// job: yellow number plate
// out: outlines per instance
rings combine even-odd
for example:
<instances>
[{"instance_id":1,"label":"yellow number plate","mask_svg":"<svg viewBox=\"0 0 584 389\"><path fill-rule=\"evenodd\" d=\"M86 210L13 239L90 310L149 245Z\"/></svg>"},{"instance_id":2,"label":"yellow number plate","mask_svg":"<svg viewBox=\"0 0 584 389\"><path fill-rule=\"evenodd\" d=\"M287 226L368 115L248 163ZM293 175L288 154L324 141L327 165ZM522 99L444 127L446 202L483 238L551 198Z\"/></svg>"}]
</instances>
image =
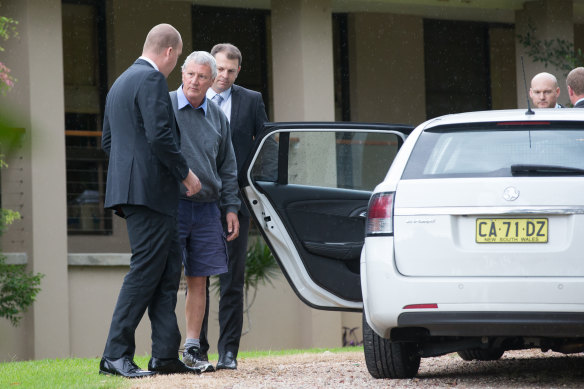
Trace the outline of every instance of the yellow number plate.
<instances>
[{"instance_id":1,"label":"yellow number plate","mask_svg":"<svg viewBox=\"0 0 584 389\"><path fill-rule=\"evenodd\" d=\"M504 219L478 218L476 221L476 243L548 243L548 218L516 218Z\"/></svg>"}]
</instances>

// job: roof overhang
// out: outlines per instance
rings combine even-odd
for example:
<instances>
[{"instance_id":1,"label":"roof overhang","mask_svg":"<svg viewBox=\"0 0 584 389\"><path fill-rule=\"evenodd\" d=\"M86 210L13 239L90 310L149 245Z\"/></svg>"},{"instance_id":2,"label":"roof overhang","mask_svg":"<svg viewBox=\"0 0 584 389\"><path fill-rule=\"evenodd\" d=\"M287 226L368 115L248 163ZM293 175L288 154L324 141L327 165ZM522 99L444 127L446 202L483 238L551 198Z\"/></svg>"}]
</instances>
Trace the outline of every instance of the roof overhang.
<instances>
[{"instance_id":1,"label":"roof overhang","mask_svg":"<svg viewBox=\"0 0 584 389\"><path fill-rule=\"evenodd\" d=\"M515 12L522 9L524 4L534 0L330 0L333 13L387 13L419 16L424 18L508 23L515 23ZM184 0L196 5L207 6L213 6L269 10L271 6L271 0ZM584 23L584 0L573 0L574 8L574 23Z\"/></svg>"}]
</instances>

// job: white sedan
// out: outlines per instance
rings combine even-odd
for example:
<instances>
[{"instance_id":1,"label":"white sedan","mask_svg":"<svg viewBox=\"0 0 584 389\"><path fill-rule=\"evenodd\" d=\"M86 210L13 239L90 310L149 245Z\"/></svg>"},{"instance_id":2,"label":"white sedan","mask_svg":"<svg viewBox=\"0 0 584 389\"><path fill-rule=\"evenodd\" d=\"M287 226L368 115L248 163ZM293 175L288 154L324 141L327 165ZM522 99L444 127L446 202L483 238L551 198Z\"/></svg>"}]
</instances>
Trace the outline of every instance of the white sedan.
<instances>
[{"instance_id":1,"label":"white sedan","mask_svg":"<svg viewBox=\"0 0 584 389\"><path fill-rule=\"evenodd\" d=\"M500 358L506 350L532 348L570 353L584 351L584 109L546 109L530 113L523 110L477 112L444 116L424 122L412 132L410 127L339 123L289 123L268 125L242 182L248 204L259 227L295 292L309 305L319 309L363 310L365 360L369 371L376 378L403 378L416 376L421 358L456 352L464 359L491 360Z\"/></svg>"}]
</instances>

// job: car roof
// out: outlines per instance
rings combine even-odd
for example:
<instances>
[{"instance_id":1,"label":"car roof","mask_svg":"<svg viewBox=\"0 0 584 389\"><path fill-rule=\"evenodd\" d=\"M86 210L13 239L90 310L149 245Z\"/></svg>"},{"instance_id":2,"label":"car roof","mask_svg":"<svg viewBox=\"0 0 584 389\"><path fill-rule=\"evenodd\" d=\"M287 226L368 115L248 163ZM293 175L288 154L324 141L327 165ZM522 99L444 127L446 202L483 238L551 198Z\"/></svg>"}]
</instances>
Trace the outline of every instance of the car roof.
<instances>
[{"instance_id":1,"label":"car roof","mask_svg":"<svg viewBox=\"0 0 584 389\"><path fill-rule=\"evenodd\" d=\"M559 108L555 109L532 109L533 114L527 114L527 109L502 110L480 111L446 115L426 121L423 127L427 129L438 126L454 124L477 123L500 122L511 122L515 121L528 122L555 121L584 121L584 109L576 108Z\"/></svg>"}]
</instances>

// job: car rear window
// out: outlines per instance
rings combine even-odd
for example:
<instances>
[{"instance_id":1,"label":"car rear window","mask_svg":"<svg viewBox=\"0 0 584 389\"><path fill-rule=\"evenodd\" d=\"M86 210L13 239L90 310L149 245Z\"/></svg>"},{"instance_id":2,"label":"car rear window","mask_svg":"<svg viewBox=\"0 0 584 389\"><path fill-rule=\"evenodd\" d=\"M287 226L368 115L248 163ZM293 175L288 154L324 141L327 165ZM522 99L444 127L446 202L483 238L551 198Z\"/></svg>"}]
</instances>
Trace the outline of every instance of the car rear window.
<instances>
[{"instance_id":1,"label":"car rear window","mask_svg":"<svg viewBox=\"0 0 584 389\"><path fill-rule=\"evenodd\" d=\"M523 123L505 122L463 126L459 125L437 127L424 131L419 138L410 156L402 179L474 177L507 177L527 172L539 173L534 175L572 175L584 175L584 123L541 123L536 125Z\"/></svg>"}]
</instances>

